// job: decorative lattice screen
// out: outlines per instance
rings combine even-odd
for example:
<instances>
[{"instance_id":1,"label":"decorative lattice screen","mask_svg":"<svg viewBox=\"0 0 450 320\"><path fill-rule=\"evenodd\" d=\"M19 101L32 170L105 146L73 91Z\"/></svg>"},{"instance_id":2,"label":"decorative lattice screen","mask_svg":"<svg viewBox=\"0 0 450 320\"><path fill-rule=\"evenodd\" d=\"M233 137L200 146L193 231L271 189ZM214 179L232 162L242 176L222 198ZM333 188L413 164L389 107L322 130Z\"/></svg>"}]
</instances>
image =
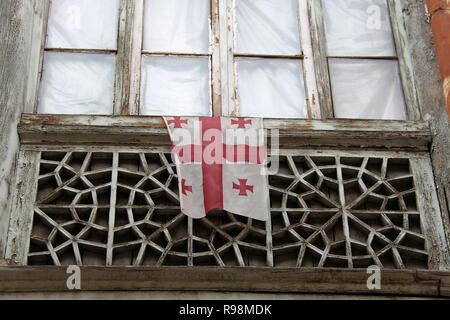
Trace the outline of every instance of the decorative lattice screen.
<instances>
[{"instance_id":1,"label":"decorative lattice screen","mask_svg":"<svg viewBox=\"0 0 450 320\"><path fill-rule=\"evenodd\" d=\"M193 220L180 213L179 206L176 171L168 153L115 152L41 152L38 185L28 260L29 264L139 265L195 265L301 267L331 267L358 268L375 264L387 268L427 268L428 248L416 200L416 190L409 159L394 157L370 157L302 154L280 156L280 172L269 177L272 215L267 224L221 211L212 212L205 219Z\"/></svg>"}]
</instances>

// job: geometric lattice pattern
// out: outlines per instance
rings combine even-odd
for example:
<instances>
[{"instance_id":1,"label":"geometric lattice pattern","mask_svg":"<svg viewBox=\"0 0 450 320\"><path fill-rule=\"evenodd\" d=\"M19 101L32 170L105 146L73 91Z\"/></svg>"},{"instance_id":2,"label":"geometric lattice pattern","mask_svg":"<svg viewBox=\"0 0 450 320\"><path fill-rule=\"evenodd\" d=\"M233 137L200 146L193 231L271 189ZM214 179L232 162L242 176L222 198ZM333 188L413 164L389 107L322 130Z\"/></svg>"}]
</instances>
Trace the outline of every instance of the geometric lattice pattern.
<instances>
[{"instance_id":1,"label":"geometric lattice pattern","mask_svg":"<svg viewBox=\"0 0 450 320\"><path fill-rule=\"evenodd\" d=\"M218 210L199 220L189 218L180 212L175 168L169 154L129 152L42 152L33 226L27 264L84 265L189 265L300 267L327 267L358 268L376 264L385 268L427 268L428 257L427 244L423 234L420 213L417 208L414 180L408 159L301 155L280 157L280 169L276 174L269 177L272 219L265 223Z\"/></svg>"}]
</instances>

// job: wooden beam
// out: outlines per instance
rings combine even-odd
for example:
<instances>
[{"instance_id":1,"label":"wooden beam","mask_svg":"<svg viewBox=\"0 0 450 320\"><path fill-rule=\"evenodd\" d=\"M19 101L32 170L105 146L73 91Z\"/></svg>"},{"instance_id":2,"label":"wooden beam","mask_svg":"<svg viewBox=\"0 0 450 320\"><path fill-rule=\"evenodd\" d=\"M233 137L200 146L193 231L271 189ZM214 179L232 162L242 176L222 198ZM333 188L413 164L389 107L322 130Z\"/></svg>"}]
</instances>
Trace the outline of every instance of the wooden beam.
<instances>
[{"instance_id":1,"label":"wooden beam","mask_svg":"<svg viewBox=\"0 0 450 320\"><path fill-rule=\"evenodd\" d=\"M280 147L289 149L315 147L336 149L344 147L355 148L376 148L382 150L395 150L426 151L431 139L427 122L407 121L363 120L336 120L264 119L264 128L279 130L280 142ZM159 145L169 146L170 142L166 127L161 117L111 116L68 115L42 115L24 114L19 125L18 129L22 144L27 145L47 144L52 145L71 143L73 145L100 144L155 146Z\"/></svg>"},{"instance_id":2,"label":"wooden beam","mask_svg":"<svg viewBox=\"0 0 450 320\"><path fill-rule=\"evenodd\" d=\"M30 50L28 78L26 96L26 100L24 108L24 112L29 112L31 113L36 112L39 98L39 93L42 71L46 35L50 5L50 0L34 1L33 2L34 10L32 32L32 40Z\"/></svg>"},{"instance_id":3,"label":"wooden beam","mask_svg":"<svg viewBox=\"0 0 450 320\"><path fill-rule=\"evenodd\" d=\"M129 114L129 108L130 94L132 58L133 48L133 37L132 33L134 17L135 1L121 0L120 4L119 25L117 47L115 80L114 97L114 114L121 115L125 115Z\"/></svg>"},{"instance_id":4,"label":"wooden beam","mask_svg":"<svg viewBox=\"0 0 450 320\"><path fill-rule=\"evenodd\" d=\"M140 94L141 74L141 57L143 41L144 21L144 0L133 0L134 4L134 11L132 27L132 42L131 55L130 78L131 76L130 84L131 82L129 101L129 114L134 115L139 115Z\"/></svg>"},{"instance_id":5,"label":"wooden beam","mask_svg":"<svg viewBox=\"0 0 450 320\"><path fill-rule=\"evenodd\" d=\"M303 69L308 110L309 118L312 119L321 119L322 117L316 79L313 49L311 36L309 15L307 2L302 0L297 0L298 12L298 22L301 41L302 52L304 56L303 59Z\"/></svg>"},{"instance_id":6,"label":"wooden beam","mask_svg":"<svg viewBox=\"0 0 450 320\"><path fill-rule=\"evenodd\" d=\"M113 256L114 236L115 220L116 214L117 192L118 177L119 157L119 153L114 151L113 156L112 169L111 186L110 203L108 223L107 248L106 265L113 265Z\"/></svg>"},{"instance_id":7,"label":"wooden beam","mask_svg":"<svg viewBox=\"0 0 450 320\"><path fill-rule=\"evenodd\" d=\"M239 111L236 94L236 90L237 80L235 72L234 56L235 28L233 0L224 0L219 2L219 34L221 35L219 40L220 52L221 92L221 107L222 115L225 116L238 115Z\"/></svg>"},{"instance_id":8,"label":"wooden beam","mask_svg":"<svg viewBox=\"0 0 450 320\"><path fill-rule=\"evenodd\" d=\"M11 260L13 264L27 265L27 255L29 251L30 236L33 224L34 208L39 171L39 154L35 152L24 151L20 151L19 156L19 160L17 164L17 173L14 197L8 234L8 242L7 244L5 258Z\"/></svg>"},{"instance_id":9,"label":"wooden beam","mask_svg":"<svg viewBox=\"0 0 450 320\"><path fill-rule=\"evenodd\" d=\"M85 266L81 268L81 291L147 291L172 290L185 291L194 290L219 291L313 293L327 293L381 295L394 295L399 296L406 295L440 297L447 293L440 290L441 286L446 288L450 280L450 272L381 270L381 290L368 290L367 285L367 280L370 275L363 269L346 270L342 269L321 269L317 268L291 269L252 268L189 267L101 267ZM58 267L40 266L34 267L0 266L0 292L35 292L68 291L66 284L67 278L66 267Z\"/></svg>"},{"instance_id":10,"label":"wooden beam","mask_svg":"<svg viewBox=\"0 0 450 320\"><path fill-rule=\"evenodd\" d=\"M211 85L212 93L212 116L222 116L222 110L221 75L220 38L220 28L219 9L219 5L218 0L211 0L211 37L210 41L211 59L211 75L212 87Z\"/></svg>"},{"instance_id":11,"label":"wooden beam","mask_svg":"<svg viewBox=\"0 0 450 320\"><path fill-rule=\"evenodd\" d=\"M444 223L439 210L439 204L437 196L435 183L434 183L432 166L430 159L411 159L411 169L414 176L414 183L417 190L417 202L420 212L424 213L421 217L421 222L424 234L427 238L429 257L429 268L436 270L450 270L450 252L446 240Z\"/></svg>"},{"instance_id":12,"label":"wooden beam","mask_svg":"<svg viewBox=\"0 0 450 320\"><path fill-rule=\"evenodd\" d=\"M318 97L317 98L319 102L321 110L321 115L323 119L332 118L334 117L333 107L330 82L326 49L326 44L325 31L322 12L323 12L321 2L316 0L308 0L308 10L310 19L311 37L312 46L316 80L317 82Z\"/></svg>"}]
</instances>

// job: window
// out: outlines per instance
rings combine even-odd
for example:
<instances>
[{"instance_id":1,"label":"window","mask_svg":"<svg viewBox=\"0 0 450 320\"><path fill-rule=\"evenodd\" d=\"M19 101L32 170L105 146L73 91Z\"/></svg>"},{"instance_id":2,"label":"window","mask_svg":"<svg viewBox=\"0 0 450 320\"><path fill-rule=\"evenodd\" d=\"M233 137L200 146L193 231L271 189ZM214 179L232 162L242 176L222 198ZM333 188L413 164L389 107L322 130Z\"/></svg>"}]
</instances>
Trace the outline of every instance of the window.
<instances>
[{"instance_id":1,"label":"window","mask_svg":"<svg viewBox=\"0 0 450 320\"><path fill-rule=\"evenodd\" d=\"M276 2L268 0L258 1L245 0L236 2L235 12L236 26L235 32L236 38L234 52L235 69L237 81L237 87L239 111L239 115L244 116L284 117L304 118L308 117L305 88L303 77L302 56L300 33L298 22L298 14L297 1L293 0Z\"/></svg>"},{"instance_id":2,"label":"window","mask_svg":"<svg viewBox=\"0 0 450 320\"><path fill-rule=\"evenodd\" d=\"M322 0L327 43L327 51L333 97L335 117L340 118L395 119L402 120L407 118L398 66L396 51L386 0L339 0Z\"/></svg>"},{"instance_id":3,"label":"window","mask_svg":"<svg viewBox=\"0 0 450 320\"><path fill-rule=\"evenodd\" d=\"M200 115L207 116L211 115L211 78L210 67L211 63L210 34L211 27L210 22L211 11L210 0L145 0L142 60L140 114L149 115Z\"/></svg>"},{"instance_id":4,"label":"window","mask_svg":"<svg viewBox=\"0 0 450 320\"><path fill-rule=\"evenodd\" d=\"M38 112L64 114L122 114L208 116L240 116L274 118L324 118L318 92L327 92L318 87L328 85L334 113L335 118L386 119L404 120L408 118L404 92L411 85L402 80L402 65L398 56L388 6L386 0L280 0L188 0L82 1L52 0L50 7ZM319 33L325 34L326 59L315 59L320 46L314 35ZM312 23L314 13L320 15L322 23ZM316 73L318 66L325 71L326 77ZM310 9L312 5L320 8L318 13Z\"/></svg>"},{"instance_id":5,"label":"window","mask_svg":"<svg viewBox=\"0 0 450 320\"><path fill-rule=\"evenodd\" d=\"M38 112L43 113L71 114L111 114L113 107L113 98L115 59L115 55L117 51L117 35L119 12L119 0L81 0L76 2L68 0L56 0L51 3L44 57L44 66Z\"/></svg>"}]
</instances>

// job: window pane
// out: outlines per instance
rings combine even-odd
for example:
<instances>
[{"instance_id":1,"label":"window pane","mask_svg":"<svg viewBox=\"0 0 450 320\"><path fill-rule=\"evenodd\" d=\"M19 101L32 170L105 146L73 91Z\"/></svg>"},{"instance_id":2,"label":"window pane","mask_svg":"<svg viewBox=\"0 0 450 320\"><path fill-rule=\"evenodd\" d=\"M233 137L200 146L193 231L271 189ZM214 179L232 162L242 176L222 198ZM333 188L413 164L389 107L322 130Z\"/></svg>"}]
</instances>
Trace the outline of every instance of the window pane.
<instances>
[{"instance_id":1,"label":"window pane","mask_svg":"<svg viewBox=\"0 0 450 320\"><path fill-rule=\"evenodd\" d=\"M238 80L238 96L241 116L247 116L281 118L308 118L303 75L302 64L301 60L269 59L237 58Z\"/></svg>"},{"instance_id":2,"label":"window pane","mask_svg":"<svg viewBox=\"0 0 450 320\"><path fill-rule=\"evenodd\" d=\"M405 109L405 104L403 96L397 61L389 60L337 59L330 59L330 72L332 87L335 116L337 118L385 119L405 120L407 118Z\"/></svg>"},{"instance_id":3,"label":"window pane","mask_svg":"<svg viewBox=\"0 0 450 320\"><path fill-rule=\"evenodd\" d=\"M196 116L207 116L211 115L209 68L209 58L198 57L172 57L149 56L143 55L143 61L141 87L141 108L140 113L146 115L173 115Z\"/></svg>"},{"instance_id":4,"label":"window pane","mask_svg":"<svg viewBox=\"0 0 450 320\"><path fill-rule=\"evenodd\" d=\"M236 39L237 53L266 54L301 54L299 29L297 7L297 0L238 0L236 3L236 22L237 26Z\"/></svg>"},{"instance_id":5,"label":"window pane","mask_svg":"<svg viewBox=\"0 0 450 320\"><path fill-rule=\"evenodd\" d=\"M209 49L210 13L210 0L145 0L144 32L143 49L148 51L167 52L208 53Z\"/></svg>"},{"instance_id":6,"label":"window pane","mask_svg":"<svg viewBox=\"0 0 450 320\"><path fill-rule=\"evenodd\" d=\"M117 46L118 20L119 20L120 0L58 0L51 3L48 25L47 48L67 48L90 49L108 49L115 50Z\"/></svg>"},{"instance_id":7,"label":"window pane","mask_svg":"<svg viewBox=\"0 0 450 320\"><path fill-rule=\"evenodd\" d=\"M328 55L333 56L395 56L396 54L388 10L385 0L322 0L327 43L327 47Z\"/></svg>"},{"instance_id":8,"label":"window pane","mask_svg":"<svg viewBox=\"0 0 450 320\"><path fill-rule=\"evenodd\" d=\"M111 114L112 110L114 79L114 55L69 53L49 52L45 52L43 74L42 79L40 101L38 109L38 113L73 114Z\"/></svg>"}]
</instances>

